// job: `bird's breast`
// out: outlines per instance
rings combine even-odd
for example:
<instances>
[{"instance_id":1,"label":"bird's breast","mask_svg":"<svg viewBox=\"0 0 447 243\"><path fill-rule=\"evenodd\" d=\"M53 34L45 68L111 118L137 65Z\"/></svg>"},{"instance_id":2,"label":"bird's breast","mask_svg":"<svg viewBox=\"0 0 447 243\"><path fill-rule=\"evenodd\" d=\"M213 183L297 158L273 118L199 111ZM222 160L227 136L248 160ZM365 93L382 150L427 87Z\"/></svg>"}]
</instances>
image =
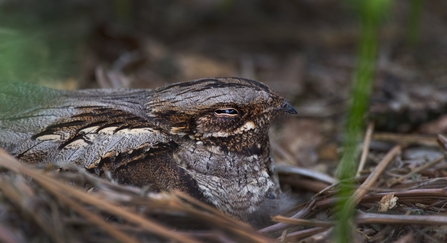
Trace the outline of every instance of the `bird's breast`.
<instances>
[{"instance_id":1,"label":"bird's breast","mask_svg":"<svg viewBox=\"0 0 447 243\"><path fill-rule=\"evenodd\" d=\"M229 214L241 219L244 219L246 215L254 213L259 210L260 205L266 200L270 200L279 197L280 191L270 170L271 160L269 153L249 155L231 152L224 153L215 147L195 146L193 150L189 145L188 148L182 149L175 156L181 167L185 169L197 182L198 188L207 201L225 213Z\"/></svg>"}]
</instances>

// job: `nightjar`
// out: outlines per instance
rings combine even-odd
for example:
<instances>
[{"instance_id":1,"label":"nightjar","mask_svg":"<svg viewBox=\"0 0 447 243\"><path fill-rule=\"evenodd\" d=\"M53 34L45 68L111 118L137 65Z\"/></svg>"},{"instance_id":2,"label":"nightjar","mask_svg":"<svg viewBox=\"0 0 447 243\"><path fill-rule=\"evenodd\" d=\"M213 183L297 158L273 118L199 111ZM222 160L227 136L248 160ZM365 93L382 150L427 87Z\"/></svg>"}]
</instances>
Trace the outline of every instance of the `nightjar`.
<instances>
[{"instance_id":1,"label":"nightjar","mask_svg":"<svg viewBox=\"0 0 447 243\"><path fill-rule=\"evenodd\" d=\"M5 82L0 88L0 146L22 161L33 164L58 163L74 163L103 178L107 172L120 183L142 187L146 186L155 191L178 189L217 208L227 214L256 225L278 207L280 191L273 172L269 145L268 128L277 115L297 113L290 104L264 84L255 81L239 78L210 78L174 84L152 90L138 89L102 89L71 91L61 91L23 83Z\"/></svg>"}]
</instances>

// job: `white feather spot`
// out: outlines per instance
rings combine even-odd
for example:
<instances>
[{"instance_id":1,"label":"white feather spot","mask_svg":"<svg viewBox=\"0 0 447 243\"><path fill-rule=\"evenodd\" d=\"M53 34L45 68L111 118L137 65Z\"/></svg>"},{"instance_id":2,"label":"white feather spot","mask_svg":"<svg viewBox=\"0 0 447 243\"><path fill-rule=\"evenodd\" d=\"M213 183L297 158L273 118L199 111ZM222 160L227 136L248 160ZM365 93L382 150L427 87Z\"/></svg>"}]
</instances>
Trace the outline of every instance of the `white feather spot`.
<instances>
[{"instance_id":1,"label":"white feather spot","mask_svg":"<svg viewBox=\"0 0 447 243\"><path fill-rule=\"evenodd\" d=\"M97 134L86 134L85 136L84 134L84 139L88 141L92 141L96 138Z\"/></svg>"},{"instance_id":2,"label":"white feather spot","mask_svg":"<svg viewBox=\"0 0 447 243\"><path fill-rule=\"evenodd\" d=\"M254 155L247 157L247 160L250 162L257 161L258 160L258 156L257 155Z\"/></svg>"},{"instance_id":3,"label":"white feather spot","mask_svg":"<svg viewBox=\"0 0 447 243\"><path fill-rule=\"evenodd\" d=\"M78 139L66 145L64 148L69 149L78 149L84 147L88 145L89 144L82 139Z\"/></svg>"},{"instance_id":4,"label":"white feather spot","mask_svg":"<svg viewBox=\"0 0 447 243\"><path fill-rule=\"evenodd\" d=\"M94 126L92 127L88 127L81 130L79 131L81 132L88 133L92 133L96 132L96 130L100 127L98 126Z\"/></svg>"},{"instance_id":5,"label":"white feather spot","mask_svg":"<svg viewBox=\"0 0 447 243\"><path fill-rule=\"evenodd\" d=\"M254 129L255 129L256 126L255 125L252 121L249 121L245 123L239 130L242 132L248 131Z\"/></svg>"},{"instance_id":6,"label":"white feather spot","mask_svg":"<svg viewBox=\"0 0 447 243\"><path fill-rule=\"evenodd\" d=\"M110 135L114 134L114 133L117 128L118 127L107 127L105 128L104 128L98 131L98 133Z\"/></svg>"},{"instance_id":7,"label":"white feather spot","mask_svg":"<svg viewBox=\"0 0 447 243\"><path fill-rule=\"evenodd\" d=\"M209 146L209 151L216 154L222 154L221 148L218 146L211 146L210 148Z\"/></svg>"},{"instance_id":8,"label":"white feather spot","mask_svg":"<svg viewBox=\"0 0 447 243\"><path fill-rule=\"evenodd\" d=\"M170 134L183 136L187 134L184 131L186 127L171 127L170 132Z\"/></svg>"},{"instance_id":9,"label":"white feather spot","mask_svg":"<svg viewBox=\"0 0 447 243\"><path fill-rule=\"evenodd\" d=\"M229 133L225 132L223 132L219 131L219 132L208 133L204 133L203 136L204 137L228 137Z\"/></svg>"}]
</instances>

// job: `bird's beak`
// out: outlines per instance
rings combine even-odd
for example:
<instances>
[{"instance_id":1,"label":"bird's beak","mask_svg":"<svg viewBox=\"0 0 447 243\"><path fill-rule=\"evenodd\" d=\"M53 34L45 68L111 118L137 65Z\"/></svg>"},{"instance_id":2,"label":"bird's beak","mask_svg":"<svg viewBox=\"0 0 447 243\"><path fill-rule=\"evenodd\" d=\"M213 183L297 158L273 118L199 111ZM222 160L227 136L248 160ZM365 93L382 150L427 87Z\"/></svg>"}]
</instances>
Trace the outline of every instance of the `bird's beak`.
<instances>
[{"instance_id":1,"label":"bird's beak","mask_svg":"<svg viewBox=\"0 0 447 243\"><path fill-rule=\"evenodd\" d=\"M279 109L278 110L291 114L297 114L297 112L295 108L287 101L284 101L281 105Z\"/></svg>"}]
</instances>

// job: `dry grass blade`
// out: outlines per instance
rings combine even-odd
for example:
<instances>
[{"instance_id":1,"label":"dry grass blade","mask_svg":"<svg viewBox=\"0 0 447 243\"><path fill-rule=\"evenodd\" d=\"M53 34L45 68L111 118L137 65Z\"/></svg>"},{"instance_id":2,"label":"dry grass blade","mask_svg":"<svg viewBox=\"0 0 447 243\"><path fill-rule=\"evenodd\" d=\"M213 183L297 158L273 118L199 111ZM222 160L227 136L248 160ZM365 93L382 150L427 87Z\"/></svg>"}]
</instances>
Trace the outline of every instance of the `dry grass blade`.
<instances>
[{"instance_id":1,"label":"dry grass blade","mask_svg":"<svg viewBox=\"0 0 447 243\"><path fill-rule=\"evenodd\" d=\"M97 225L105 231L116 239L123 242L130 243L138 243L138 241L132 237L118 230L109 223L106 222L102 219L94 214L93 214L89 212L77 203L73 201L68 197L61 195L63 194L58 194L57 197L82 216L89 221Z\"/></svg>"},{"instance_id":2,"label":"dry grass blade","mask_svg":"<svg viewBox=\"0 0 447 243\"><path fill-rule=\"evenodd\" d=\"M41 171L32 169L18 162L4 152L0 150L0 166L12 171L29 176L43 187L55 195L69 195L83 202L94 206L112 215L118 216L128 221L136 224L148 231L165 238L174 240L179 242L190 243L199 242L191 238L166 228L141 216L124 209L118 206L103 200L97 196L92 194L89 194L81 190L59 182L52 178L43 175Z\"/></svg>"},{"instance_id":3,"label":"dry grass blade","mask_svg":"<svg viewBox=\"0 0 447 243\"><path fill-rule=\"evenodd\" d=\"M271 242L271 240L260 234L248 225L240 221L236 220L221 213L221 212L214 208L199 201L184 193L179 191L174 191L174 195L183 200L186 200L194 205L212 213L213 214L195 214L197 218L207 221L213 220L224 229L235 234L244 239L244 241L254 242L261 243L266 243ZM188 211L193 214L197 211L192 210ZM216 217L213 215L220 215L220 217Z\"/></svg>"},{"instance_id":4,"label":"dry grass blade","mask_svg":"<svg viewBox=\"0 0 447 243\"><path fill-rule=\"evenodd\" d=\"M11 180L7 181L3 178L0 182L0 190L5 197L11 202L18 207L33 221L40 226L41 229L55 242L64 242L62 235L57 233L60 232L51 227L51 224L48 224L45 219L41 214L34 213L35 207L31 204L35 204L32 199L34 196L27 190L22 187L26 186L21 183L17 183L18 180L22 180L19 178L14 178L16 179L8 178Z\"/></svg>"}]
</instances>

